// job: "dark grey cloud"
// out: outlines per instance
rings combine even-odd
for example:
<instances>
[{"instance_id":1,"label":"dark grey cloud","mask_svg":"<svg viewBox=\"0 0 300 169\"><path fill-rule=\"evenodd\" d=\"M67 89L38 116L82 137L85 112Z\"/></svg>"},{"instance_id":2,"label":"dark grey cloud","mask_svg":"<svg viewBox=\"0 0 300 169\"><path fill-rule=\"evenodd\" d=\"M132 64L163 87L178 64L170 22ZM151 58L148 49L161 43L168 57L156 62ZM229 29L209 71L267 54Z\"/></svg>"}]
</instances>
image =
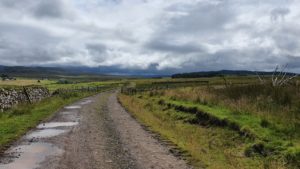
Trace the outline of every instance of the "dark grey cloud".
<instances>
[{"instance_id":1,"label":"dark grey cloud","mask_svg":"<svg viewBox=\"0 0 300 169\"><path fill-rule=\"evenodd\" d=\"M300 57L298 56L287 56L288 62L287 60L287 64L289 67L290 68L298 70L300 70L299 66L300 64Z\"/></svg>"},{"instance_id":2,"label":"dark grey cloud","mask_svg":"<svg viewBox=\"0 0 300 169\"><path fill-rule=\"evenodd\" d=\"M22 1L14 0L1 0L0 3L0 5L4 7L11 8L23 6L24 7L28 5L25 5L29 3L27 3L28 1L26 0Z\"/></svg>"},{"instance_id":3,"label":"dark grey cloud","mask_svg":"<svg viewBox=\"0 0 300 169\"><path fill-rule=\"evenodd\" d=\"M88 53L93 57L91 58L93 61L100 62L105 61L108 56L107 50L108 50L106 46L102 44L96 43L92 43L94 44L86 44L86 48L88 51Z\"/></svg>"},{"instance_id":4,"label":"dark grey cloud","mask_svg":"<svg viewBox=\"0 0 300 169\"><path fill-rule=\"evenodd\" d=\"M181 44L170 44L173 42L163 41L159 38L158 39L154 39L145 45L145 47L154 51L168 52L171 53L181 54L196 53L200 53L205 50L204 48L198 45L190 44L191 43Z\"/></svg>"},{"instance_id":5,"label":"dark grey cloud","mask_svg":"<svg viewBox=\"0 0 300 169\"><path fill-rule=\"evenodd\" d=\"M276 8L271 11L271 20L276 21L279 19L284 20L284 17L290 13L290 10L288 8L284 8L281 7L277 8Z\"/></svg>"},{"instance_id":6,"label":"dark grey cloud","mask_svg":"<svg viewBox=\"0 0 300 169\"><path fill-rule=\"evenodd\" d=\"M41 17L41 18L45 17L54 18L60 18L65 16L66 14L66 13L63 1L59 0L50 0L52 1L46 0L48 1L43 0L41 1L39 1L35 7L34 6L33 12L36 17Z\"/></svg>"},{"instance_id":7,"label":"dark grey cloud","mask_svg":"<svg viewBox=\"0 0 300 169\"><path fill-rule=\"evenodd\" d=\"M52 54L56 51L51 51L53 46L60 41L60 38L54 37L50 35L50 33L42 29L38 29L37 27L33 27L29 25L14 23L0 22L0 36L1 42L2 49L0 53L0 57L2 61L2 64L16 64L20 65L25 64L42 64L48 61L52 61L56 60L58 56Z\"/></svg>"},{"instance_id":8,"label":"dark grey cloud","mask_svg":"<svg viewBox=\"0 0 300 169\"><path fill-rule=\"evenodd\" d=\"M106 52L106 46L105 46L102 44L86 44L86 48L90 51L89 52L96 54L101 54Z\"/></svg>"}]
</instances>

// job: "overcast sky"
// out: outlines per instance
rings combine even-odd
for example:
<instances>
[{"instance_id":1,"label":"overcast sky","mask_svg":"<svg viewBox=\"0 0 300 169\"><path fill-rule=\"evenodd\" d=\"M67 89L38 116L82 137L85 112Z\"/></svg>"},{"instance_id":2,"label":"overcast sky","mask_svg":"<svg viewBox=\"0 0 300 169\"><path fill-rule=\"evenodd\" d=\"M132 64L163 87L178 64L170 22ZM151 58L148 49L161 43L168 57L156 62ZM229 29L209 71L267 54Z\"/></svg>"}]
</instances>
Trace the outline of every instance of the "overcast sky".
<instances>
[{"instance_id":1,"label":"overcast sky","mask_svg":"<svg viewBox=\"0 0 300 169\"><path fill-rule=\"evenodd\" d=\"M278 64L289 64L290 71L300 72L300 0L294 0L0 0L0 65L18 65L63 66L67 65L96 67L101 66L130 70L152 71L169 72L167 71L183 72L207 70L236 69L263 70L271 70Z\"/></svg>"}]
</instances>

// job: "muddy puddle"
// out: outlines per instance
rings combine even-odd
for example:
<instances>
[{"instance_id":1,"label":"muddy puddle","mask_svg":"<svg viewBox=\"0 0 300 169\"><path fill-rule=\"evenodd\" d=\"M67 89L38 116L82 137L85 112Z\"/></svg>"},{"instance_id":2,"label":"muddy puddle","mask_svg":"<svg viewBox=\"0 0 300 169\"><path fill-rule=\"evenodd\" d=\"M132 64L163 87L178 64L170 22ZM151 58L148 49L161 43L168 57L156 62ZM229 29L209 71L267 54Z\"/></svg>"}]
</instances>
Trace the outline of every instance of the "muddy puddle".
<instances>
[{"instance_id":1,"label":"muddy puddle","mask_svg":"<svg viewBox=\"0 0 300 169\"><path fill-rule=\"evenodd\" d=\"M44 129L40 130L37 130L31 133L26 136L27 139L42 138L47 138L57 136L66 132L67 132L67 130L59 129Z\"/></svg>"},{"instance_id":2,"label":"muddy puddle","mask_svg":"<svg viewBox=\"0 0 300 169\"><path fill-rule=\"evenodd\" d=\"M9 160L6 164L0 164L0 169L31 169L36 168L40 165L38 164L42 162L49 156L62 155L63 151L57 147L51 144L47 143L31 143L33 144L26 145L22 145L14 148L7 152L7 154L9 157L10 162ZM11 159L12 154L16 158Z\"/></svg>"},{"instance_id":3,"label":"muddy puddle","mask_svg":"<svg viewBox=\"0 0 300 169\"><path fill-rule=\"evenodd\" d=\"M48 123L43 123L37 126L38 129L45 129L50 128L65 127L69 127L73 126L78 125L78 122L50 122Z\"/></svg>"}]
</instances>

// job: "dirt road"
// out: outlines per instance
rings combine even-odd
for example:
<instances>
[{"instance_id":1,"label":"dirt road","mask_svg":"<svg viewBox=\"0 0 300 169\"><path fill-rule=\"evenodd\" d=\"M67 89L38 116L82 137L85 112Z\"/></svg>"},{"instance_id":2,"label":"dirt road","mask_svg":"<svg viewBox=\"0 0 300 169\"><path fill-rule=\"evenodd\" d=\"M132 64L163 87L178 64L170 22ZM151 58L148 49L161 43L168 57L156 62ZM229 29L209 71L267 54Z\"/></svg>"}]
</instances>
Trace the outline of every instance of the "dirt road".
<instances>
[{"instance_id":1,"label":"dirt road","mask_svg":"<svg viewBox=\"0 0 300 169\"><path fill-rule=\"evenodd\" d=\"M121 106L117 101L115 92L105 92L92 97L87 98L68 106L56 113L56 115L47 122L41 124L18 141L0 158L0 169L31 169L35 168L46 169L146 169L150 168L157 169L182 169L189 168L184 161L178 159L168 152L168 148L162 145L138 124Z\"/></svg>"}]
</instances>

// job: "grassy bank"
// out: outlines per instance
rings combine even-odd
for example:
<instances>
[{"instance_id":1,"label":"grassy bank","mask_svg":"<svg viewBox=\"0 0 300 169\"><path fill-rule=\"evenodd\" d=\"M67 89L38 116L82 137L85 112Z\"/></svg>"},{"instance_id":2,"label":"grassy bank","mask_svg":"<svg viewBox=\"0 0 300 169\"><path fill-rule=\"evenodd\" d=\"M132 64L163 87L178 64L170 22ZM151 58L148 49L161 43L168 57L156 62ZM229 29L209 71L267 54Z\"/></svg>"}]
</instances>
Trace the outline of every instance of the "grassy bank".
<instances>
[{"instance_id":1,"label":"grassy bank","mask_svg":"<svg viewBox=\"0 0 300 169\"><path fill-rule=\"evenodd\" d=\"M181 88L140 93L132 96L124 95L119 96L121 103L139 120L160 134L191 154L190 160L192 164L198 167L204 166L208 168L295 168L299 167L299 120L297 112L297 94L288 91L291 95L293 102L279 99L287 97L285 92L279 93L278 100L268 97L269 93L261 95L261 91L257 91L257 96L252 92L244 93L250 89L246 89L228 89L222 88L217 90L191 87L189 88ZM271 106L262 106L258 109L257 105L267 103L275 105L276 109L270 109ZM262 102L255 102L256 97L263 100ZM279 112L286 114L276 117ZM244 106L246 102L252 105ZM241 93L236 94L236 91Z\"/></svg>"},{"instance_id":2,"label":"grassy bank","mask_svg":"<svg viewBox=\"0 0 300 169\"><path fill-rule=\"evenodd\" d=\"M244 115L251 115L269 122L280 128L289 128L292 134L298 126L299 129L300 117L300 86L288 86L275 88L268 85L252 85L240 86L236 86L232 86L219 88L195 87L180 88L172 90L166 90L161 94L169 99L176 101L191 102L194 104L223 107L230 110L231 114Z\"/></svg>"},{"instance_id":3,"label":"grassy bank","mask_svg":"<svg viewBox=\"0 0 300 169\"><path fill-rule=\"evenodd\" d=\"M253 151L261 155L277 157L283 156L287 162L300 168L300 92L298 85L290 85L279 87L273 87L269 85L259 85L238 86L232 86L221 88L213 88L209 89L201 87L195 88L182 88L175 90L168 90L158 94L156 97L163 98L167 102L175 105L184 107L195 108L200 111L208 113L209 117L214 117L220 120L227 122L227 124L235 124L240 131L245 131L255 136L255 143L248 145L248 148L244 150L252 155L253 155ZM256 149L259 145L260 149Z\"/></svg>"},{"instance_id":4,"label":"grassy bank","mask_svg":"<svg viewBox=\"0 0 300 169\"><path fill-rule=\"evenodd\" d=\"M239 136L236 132L227 129L211 126L204 127L184 122L187 120L195 118L192 114L188 114L171 109L165 109L154 100L150 98L146 98L143 96L135 96L119 95L119 99L123 106L124 106L142 123L150 127L150 129L160 134L164 138L169 140L175 144L180 148L186 151L191 155L188 160L191 164L197 168L205 167L206 168L233 168L263 168L263 166L267 166L271 168L273 166L280 166L274 161L265 161L259 158L249 158L244 155L243 148L247 142L251 142L252 141Z\"/></svg>"},{"instance_id":5,"label":"grassy bank","mask_svg":"<svg viewBox=\"0 0 300 169\"><path fill-rule=\"evenodd\" d=\"M46 99L38 103L30 105L20 105L12 109L2 113L0 113L0 150L4 150L6 145L17 139L24 134L30 129L38 124L43 120L51 116L55 112L64 106L82 98L95 94L90 92L86 92L82 93L66 93L57 95Z\"/></svg>"}]
</instances>

